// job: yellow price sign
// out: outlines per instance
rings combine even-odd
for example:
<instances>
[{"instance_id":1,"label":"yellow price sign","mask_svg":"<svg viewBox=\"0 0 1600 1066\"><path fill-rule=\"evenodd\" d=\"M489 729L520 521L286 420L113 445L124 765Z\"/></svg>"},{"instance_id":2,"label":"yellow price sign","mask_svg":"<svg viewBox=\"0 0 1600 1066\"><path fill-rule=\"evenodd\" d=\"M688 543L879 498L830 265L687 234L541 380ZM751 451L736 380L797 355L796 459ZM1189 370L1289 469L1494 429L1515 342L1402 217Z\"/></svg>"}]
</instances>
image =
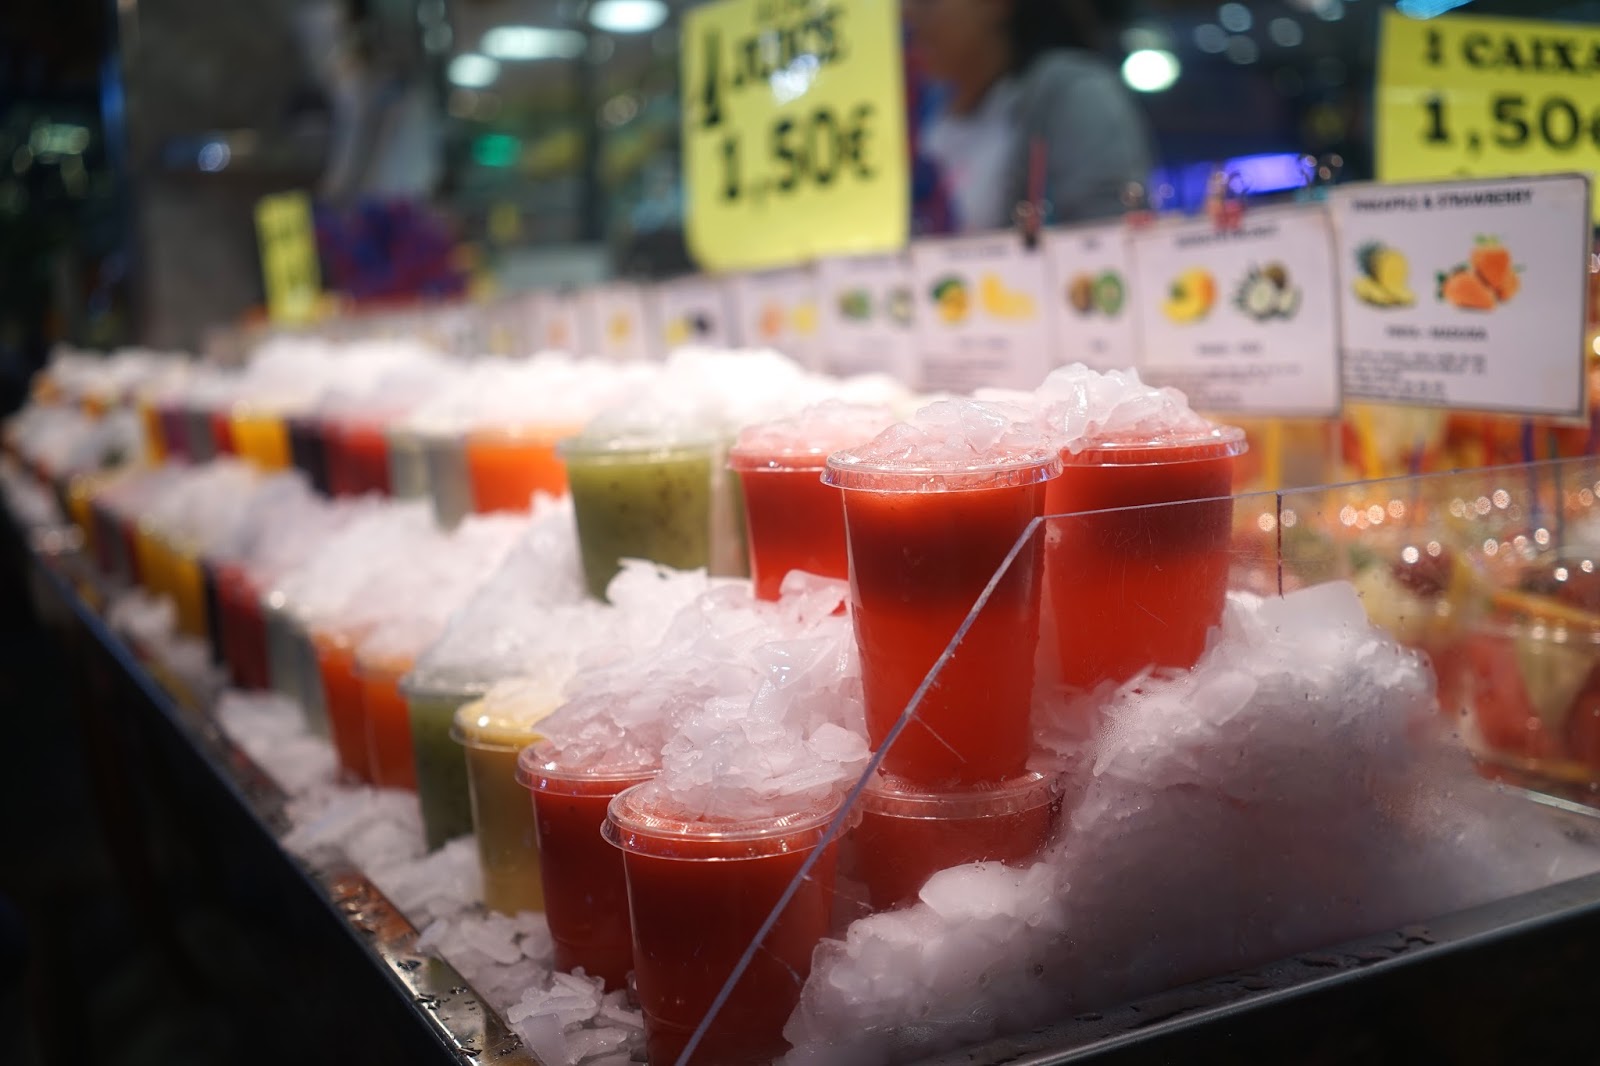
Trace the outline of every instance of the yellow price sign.
<instances>
[{"instance_id":1,"label":"yellow price sign","mask_svg":"<svg viewBox=\"0 0 1600 1066\"><path fill-rule=\"evenodd\" d=\"M793 264L821 256L889 251L906 244L909 222L909 179L898 0L722 0L686 11L682 33L683 135L688 243L701 265L714 270L755 269Z\"/></svg>"},{"instance_id":2,"label":"yellow price sign","mask_svg":"<svg viewBox=\"0 0 1600 1066\"><path fill-rule=\"evenodd\" d=\"M304 192L289 192L263 197L256 205L256 222L263 278L269 314L273 320L283 322L303 322L315 317L321 285L310 198Z\"/></svg>"},{"instance_id":3,"label":"yellow price sign","mask_svg":"<svg viewBox=\"0 0 1600 1066\"><path fill-rule=\"evenodd\" d=\"M1376 113L1376 171L1382 182L1469 176L1495 176L1600 170L1600 27L1519 19L1455 16L1418 20L1387 10L1382 26ZM1600 221L1600 184L1594 186L1593 216Z\"/></svg>"}]
</instances>

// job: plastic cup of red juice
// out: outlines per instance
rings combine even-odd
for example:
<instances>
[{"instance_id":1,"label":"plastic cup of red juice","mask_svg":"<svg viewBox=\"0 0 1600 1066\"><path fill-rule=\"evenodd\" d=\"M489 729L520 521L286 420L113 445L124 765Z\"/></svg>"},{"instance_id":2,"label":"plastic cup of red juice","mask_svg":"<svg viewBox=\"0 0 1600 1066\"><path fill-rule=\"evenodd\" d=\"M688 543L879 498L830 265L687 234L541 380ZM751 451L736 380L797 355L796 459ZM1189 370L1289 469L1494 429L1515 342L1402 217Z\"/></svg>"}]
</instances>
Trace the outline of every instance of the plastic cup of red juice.
<instances>
[{"instance_id":1,"label":"plastic cup of red juice","mask_svg":"<svg viewBox=\"0 0 1600 1066\"><path fill-rule=\"evenodd\" d=\"M231 679L236 687L246 690L265 690L270 684L266 628L261 609L261 596L245 568L236 564L224 564L218 568L217 575L223 649Z\"/></svg>"},{"instance_id":2,"label":"plastic cup of red juice","mask_svg":"<svg viewBox=\"0 0 1600 1066\"><path fill-rule=\"evenodd\" d=\"M894 421L887 409L829 402L809 409L792 418L745 428L729 455L729 467L740 476L751 571L757 598L777 601L785 574L795 569L843 581L849 575L843 505L839 488L822 481L829 453L867 441Z\"/></svg>"},{"instance_id":3,"label":"plastic cup of red juice","mask_svg":"<svg viewBox=\"0 0 1600 1066\"><path fill-rule=\"evenodd\" d=\"M805 806L783 815L724 820L683 816L677 800L652 783L624 791L609 805L604 838L622 852L632 924L635 991L644 1016L648 1058L651 1063L675 1063L771 911L812 853L825 843L826 832L838 808L837 800ZM781 1030L797 1004L817 944L830 933L837 847L829 841L770 931L690 1057L692 1063L769 1062L788 1049Z\"/></svg>"},{"instance_id":4,"label":"plastic cup of red juice","mask_svg":"<svg viewBox=\"0 0 1600 1066\"><path fill-rule=\"evenodd\" d=\"M1117 438L1099 438L1062 451L1062 475L1049 484L1045 503L1051 518L1044 523L1046 564L1063 682L1086 690L1107 681L1122 683L1149 666L1192 668L1204 650L1208 631L1221 620L1228 583L1233 507L1230 497L1236 460L1248 447L1242 429L1221 426ZM1081 513L1133 508L1097 514Z\"/></svg>"},{"instance_id":5,"label":"plastic cup of red juice","mask_svg":"<svg viewBox=\"0 0 1600 1066\"><path fill-rule=\"evenodd\" d=\"M999 569L1017 549L951 660L947 661L883 759L882 770L925 788L995 783L1023 773L1032 747L1030 718L1042 591L1042 537L1017 543L1045 509L1046 485L1061 469L1056 449L1034 430L1011 422L1008 409L966 401L945 401L920 411L913 423L895 426L864 447L830 455L825 480L843 490L853 621L860 655L869 739L878 749ZM980 447L953 448L950 438L968 432L949 420L963 409L974 422L988 417L996 423L989 431L972 430Z\"/></svg>"},{"instance_id":6,"label":"plastic cup of red juice","mask_svg":"<svg viewBox=\"0 0 1600 1066\"><path fill-rule=\"evenodd\" d=\"M873 908L880 910L912 902L928 878L937 871L982 860L1015 865L1027 864L1049 842L1059 813L1062 795L1054 777L1032 771L988 788L940 792L926 792L894 778L877 777L862 793L859 805L861 820L852 833L859 875L866 885Z\"/></svg>"},{"instance_id":7,"label":"plastic cup of red juice","mask_svg":"<svg viewBox=\"0 0 1600 1066\"><path fill-rule=\"evenodd\" d=\"M358 421L344 421L332 425L326 424L328 481L331 494L338 496L358 496L370 493L388 495L390 474L387 439L381 425Z\"/></svg>"},{"instance_id":8,"label":"plastic cup of red juice","mask_svg":"<svg viewBox=\"0 0 1600 1066\"><path fill-rule=\"evenodd\" d=\"M582 767L565 764L558 749L547 741L526 747L518 757L517 778L532 793L546 912L554 943L556 968L567 972L581 965L588 974L601 976L609 990L624 987L634 959L622 855L601 837L609 804L620 792L650 780L659 770L655 767L594 765Z\"/></svg>"}]
</instances>

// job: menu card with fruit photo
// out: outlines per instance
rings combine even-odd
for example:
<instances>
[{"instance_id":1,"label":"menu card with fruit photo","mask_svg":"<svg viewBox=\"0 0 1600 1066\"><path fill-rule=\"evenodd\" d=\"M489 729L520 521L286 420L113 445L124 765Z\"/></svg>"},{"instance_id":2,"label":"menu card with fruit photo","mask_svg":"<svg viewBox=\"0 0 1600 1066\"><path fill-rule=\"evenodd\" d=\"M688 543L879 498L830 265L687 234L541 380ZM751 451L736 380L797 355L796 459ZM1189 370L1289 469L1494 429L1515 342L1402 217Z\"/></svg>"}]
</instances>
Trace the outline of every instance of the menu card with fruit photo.
<instances>
[{"instance_id":1,"label":"menu card with fruit photo","mask_svg":"<svg viewBox=\"0 0 1600 1066\"><path fill-rule=\"evenodd\" d=\"M1584 300L1588 247L1588 179L1577 174L1545 177L1406 185L1349 185L1329 194L1339 244L1345 390L1353 398L1552 417L1578 417L1584 412Z\"/></svg>"},{"instance_id":2,"label":"menu card with fruit photo","mask_svg":"<svg viewBox=\"0 0 1600 1066\"><path fill-rule=\"evenodd\" d=\"M1184 389L1195 408L1248 415L1319 416L1336 412L1340 405L1334 250L1328 215L1316 204L1259 208L1245 213L1236 226L1220 228L1208 219L1165 222L1128 234L1130 288L1141 296L1133 303L1142 358L1139 365L1147 380Z\"/></svg>"},{"instance_id":3,"label":"menu card with fruit photo","mask_svg":"<svg viewBox=\"0 0 1600 1066\"><path fill-rule=\"evenodd\" d=\"M1050 305L1055 331L1055 363L1081 362L1095 369L1110 370L1135 365L1138 349L1128 281L1129 267L1125 226L1120 223L1049 231L1043 245L1049 278Z\"/></svg>"},{"instance_id":4,"label":"menu card with fruit photo","mask_svg":"<svg viewBox=\"0 0 1600 1066\"><path fill-rule=\"evenodd\" d=\"M1053 299L1043 253L1026 248L1015 234L1001 233L980 237L920 241L913 244L910 259L919 358L918 386L932 390L967 391L983 386L1026 389L1035 388L1055 363L1050 356L1056 345L1047 308Z\"/></svg>"}]
</instances>

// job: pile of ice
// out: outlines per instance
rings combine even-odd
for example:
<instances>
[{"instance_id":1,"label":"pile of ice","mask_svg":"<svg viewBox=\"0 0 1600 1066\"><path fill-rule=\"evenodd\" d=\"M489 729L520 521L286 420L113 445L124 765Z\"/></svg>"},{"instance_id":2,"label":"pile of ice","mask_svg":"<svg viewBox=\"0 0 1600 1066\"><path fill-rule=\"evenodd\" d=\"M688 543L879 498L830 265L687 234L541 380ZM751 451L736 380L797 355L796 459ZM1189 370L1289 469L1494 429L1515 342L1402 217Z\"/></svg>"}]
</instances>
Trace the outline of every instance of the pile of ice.
<instances>
[{"instance_id":1,"label":"pile of ice","mask_svg":"<svg viewBox=\"0 0 1600 1066\"><path fill-rule=\"evenodd\" d=\"M542 732L562 753L563 763L572 766L657 766L670 739L692 719L709 713L707 733L740 718L770 673L795 664L783 661L786 653L803 661L808 653L826 661L825 642L849 629L833 615L846 594L843 583L792 574L778 603L755 600L748 582L715 581L674 616L658 643L634 654L587 665L569 683L566 702L542 723ZM789 700L789 691L769 696L774 707L794 702L795 721L808 721L813 705L804 699ZM769 648L787 641L822 641L815 647ZM684 774L703 773L690 763L681 764ZM831 752L828 735L818 743ZM732 699L736 707L711 702ZM837 664L841 670L854 662Z\"/></svg>"},{"instance_id":2,"label":"pile of ice","mask_svg":"<svg viewBox=\"0 0 1600 1066\"><path fill-rule=\"evenodd\" d=\"M1191 673L1137 678L1115 694L1082 764L1081 797L1041 862L1026 871L979 863L942 872L928 882L914 906L857 920L842 941L825 941L786 1034L796 1046L788 1062L834 1064L900 1061L1418 921L1600 869L1600 848L1567 838L1545 812L1479 778L1433 711L1432 678L1424 661L1370 624L1351 585L1333 582L1265 601L1235 594L1206 656Z\"/></svg>"},{"instance_id":3,"label":"pile of ice","mask_svg":"<svg viewBox=\"0 0 1600 1066\"><path fill-rule=\"evenodd\" d=\"M26 527L37 528L59 525L65 521L55 496L27 475L10 460L0 461L0 498L14 519Z\"/></svg>"},{"instance_id":4,"label":"pile of ice","mask_svg":"<svg viewBox=\"0 0 1600 1066\"><path fill-rule=\"evenodd\" d=\"M378 569L369 571L366 579L328 622L336 631L361 635L357 652L362 661L409 664L440 635L452 614L484 583L527 527L526 515L502 513L489 515L470 515L450 533L431 529L411 543L403 565L398 570Z\"/></svg>"},{"instance_id":5,"label":"pile of ice","mask_svg":"<svg viewBox=\"0 0 1600 1066\"><path fill-rule=\"evenodd\" d=\"M25 408L6 420L5 433L10 445L23 460L57 478L82 473L92 473L133 460L140 455L141 439L137 415L131 410L117 409L98 417L92 417L75 407L34 405Z\"/></svg>"},{"instance_id":6,"label":"pile of ice","mask_svg":"<svg viewBox=\"0 0 1600 1066\"><path fill-rule=\"evenodd\" d=\"M1030 423L1030 413L1026 408L997 402L957 399L935 401L919 409L911 419L895 424L867 442L834 454L830 461L837 466L874 471L903 467L907 473L947 474L997 463L1018 464L1049 461L1056 452L1050 440ZM926 487L936 489L945 484L934 476Z\"/></svg>"},{"instance_id":7,"label":"pile of ice","mask_svg":"<svg viewBox=\"0 0 1600 1066\"><path fill-rule=\"evenodd\" d=\"M496 570L486 578L451 617L439 637L418 656L412 678L420 687L432 689L473 689L512 675L535 674L550 678L558 688L573 667L559 664L574 661L583 648L601 641L617 620L610 609L588 600L582 578L570 498L553 499L542 495L535 497L533 515Z\"/></svg>"},{"instance_id":8,"label":"pile of ice","mask_svg":"<svg viewBox=\"0 0 1600 1066\"><path fill-rule=\"evenodd\" d=\"M407 567L417 545L439 537L427 502L385 503L347 523L283 576L274 595L312 632L334 625L341 621L341 612L373 577L399 573Z\"/></svg>"},{"instance_id":9,"label":"pile of ice","mask_svg":"<svg viewBox=\"0 0 1600 1066\"><path fill-rule=\"evenodd\" d=\"M329 743L306 732L304 712L294 700L276 693L248 692L230 689L219 698L214 711L219 728L288 795L298 797L331 791L337 779L338 769L336 754Z\"/></svg>"},{"instance_id":10,"label":"pile of ice","mask_svg":"<svg viewBox=\"0 0 1600 1066\"><path fill-rule=\"evenodd\" d=\"M852 625L840 608L847 592L846 584L793 570L784 581L782 597L767 624L772 639L753 648L750 657L756 677L753 694L716 695L688 714L661 750L662 771L652 786L678 811L709 818L747 818L788 813L835 796L857 780L868 758L860 669Z\"/></svg>"},{"instance_id":11,"label":"pile of ice","mask_svg":"<svg viewBox=\"0 0 1600 1066\"><path fill-rule=\"evenodd\" d=\"M1212 423L1191 409L1186 396L1176 388L1147 386L1135 370L1099 372L1077 363L1055 369L1035 391L1031 405L1039 425L1060 445L1075 454L1096 440L1138 438L1177 432L1194 433L1212 429Z\"/></svg>"}]
</instances>

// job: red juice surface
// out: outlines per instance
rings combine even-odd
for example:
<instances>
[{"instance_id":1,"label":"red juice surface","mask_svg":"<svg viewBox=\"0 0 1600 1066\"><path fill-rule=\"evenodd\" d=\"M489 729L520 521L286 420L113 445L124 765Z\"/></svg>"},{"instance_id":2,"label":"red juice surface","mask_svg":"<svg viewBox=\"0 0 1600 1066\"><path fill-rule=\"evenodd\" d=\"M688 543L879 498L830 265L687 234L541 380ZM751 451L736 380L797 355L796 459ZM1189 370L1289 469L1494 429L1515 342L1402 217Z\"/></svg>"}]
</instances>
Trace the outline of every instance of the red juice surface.
<instances>
[{"instance_id":1,"label":"red juice surface","mask_svg":"<svg viewBox=\"0 0 1600 1066\"><path fill-rule=\"evenodd\" d=\"M357 496L369 493L389 494L388 442L381 426L358 423L344 423L325 427L327 475L330 490L334 495Z\"/></svg>"},{"instance_id":2,"label":"red juice surface","mask_svg":"<svg viewBox=\"0 0 1600 1066\"><path fill-rule=\"evenodd\" d=\"M529 510L532 493L539 491L558 496L567 494L567 480L564 462L555 449L559 432L521 434L486 431L469 435L466 445L466 457L474 509L479 513L502 511L524 512Z\"/></svg>"},{"instance_id":3,"label":"red juice surface","mask_svg":"<svg viewBox=\"0 0 1600 1066\"><path fill-rule=\"evenodd\" d=\"M753 582L757 598L778 600L783 579L791 569L842 580L848 576L848 560L841 489L821 481L822 467L740 469Z\"/></svg>"},{"instance_id":4,"label":"red juice surface","mask_svg":"<svg viewBox=\"0 0 1600 1066\"><path fill-rule=\"evenodd\" d=\"M852 488L844 491L853 618L861 659L868 731L874 749L879 747L1024 530L1043 510L1046 482L936 492L886 492ZM883 771L925 787L1000 781L1022 773L1031 749L1030 711L1040 609L1042 540L1036 536L1023 545L963 639L884 758Z\"/></svg>"},{"instance_id":5,"label":"red juice surface","mask_svg":"<svg viewBox=\"0 0 1600 1066\"><path fill-rule=\"evenodd\" d=\"M227 410L211 411L208 416L212 436L218 455L237 455L233 437L231 415Z\"/></svg>"},{"instance_id":6,"label":"red juice surface","mask_svg":"<svg viewBox=\"0 0 1600 1066\"><path fill-rule=\"evenodd\" d=\"M569 971L581 965L587 973L602 977L608 990L625 987L628 973L633 969L633 948L622 854L602 838L601 831L610 801L623 790L646 780L649 776L588 781L526 773L526 761L519 761L519 776L532 792L546 914L554 943L556 969Z\"/></svg>"},{"instance_id":7,"label":"red juice surface","mask_svg":"<svg viewBox=\"0 0 1600 1066\"><path fill-rule=\"evenodd\" d=\"M416 774L409 715L409 705L400 692L399 681L410 668L409 662L394 663L358 663L357 672L359 678L371 782L379 787L416 790Z\"/></svg>"},{"instance_id":8,"label":"red juice surface","mask_svg":"<svg viewBox=\"0 0 1600 1066\"><path fill-rule=\"evenodd\" d=\"M1045 524L1046 568L1064 683L1086 689L1107 681L1123 682L1149 665L1190 668L1203 652L1208 630L1220 621L1227 589L1233 506L1230 495L1237 443L1230 439L1202 443L1115 450L1114 456L1091 449L1075 457L1064 451L1062 474L1048 485L1046 513L1073 517L1048 519ZM1102 514L1075 513L1162 503L1178 505Z\"/></svg>"},{"instance_id":9,"label":"red juice surface","mask_svg":"<svg viewBox=\"0 0 1600 1066\"><path fill-rule=\"evenodd\" d=\"M853 831L853 846L857 849L859 874L867 887L873 908L880 910L913 902L929 877L938 871L977 861L993 861L1019 866L1028 864L1049 841L1061 803L1044 780L1025 793L972 793L950 797L926 796L913 803L895 802L895 797L863 796L860 823Z\"/></svg>"},{"instance_id":10,"label":"red juice surface","mask_svg":"<svg viewBox=\"0 0 1600 1066\"><path fill-rule=\"evenodd\" d=\"M654 854L628 847L622 850L633 930L635 989L645 1020L648 1061L655 1066L669 1066L677 1060L764 921L814 849L820 829L804 845L754 858L728 858L726 845L680 837L667 841L640 841L640 834L623 834L628 843L671 853ZM830 933L837 848L829 844L793 896L690 1058L695 1066L730 1066L771 1061L789 1049L781 1031L795 1008L817 944Z\"/></svg>"},{"instance_id":11,"label":"red juice surface","mask_svg":"<svg viewBox=\"0 0 1600 1066\"><path fill-rule=\"evenodd\" d=\"M362 686L356 672L355 656L349 643L327 635L319 634L314 637L330 731L342 769L349 775L365 783L371 783L370 771L371 759L368 746Z\"/></svg>"},{"instance_id":12,"label":"red juice surface","mask_svg":"<svg viewBox=\"0 0 1600 1066\"><path fill-rule=\"evenodd\" d=\"M223 650L234 684L242 690L265 690L270 684L265 620L261 612L259 592L243 567L228 565L218 571L219 596L221 609Z\"/></svg>"}]
</instances>

